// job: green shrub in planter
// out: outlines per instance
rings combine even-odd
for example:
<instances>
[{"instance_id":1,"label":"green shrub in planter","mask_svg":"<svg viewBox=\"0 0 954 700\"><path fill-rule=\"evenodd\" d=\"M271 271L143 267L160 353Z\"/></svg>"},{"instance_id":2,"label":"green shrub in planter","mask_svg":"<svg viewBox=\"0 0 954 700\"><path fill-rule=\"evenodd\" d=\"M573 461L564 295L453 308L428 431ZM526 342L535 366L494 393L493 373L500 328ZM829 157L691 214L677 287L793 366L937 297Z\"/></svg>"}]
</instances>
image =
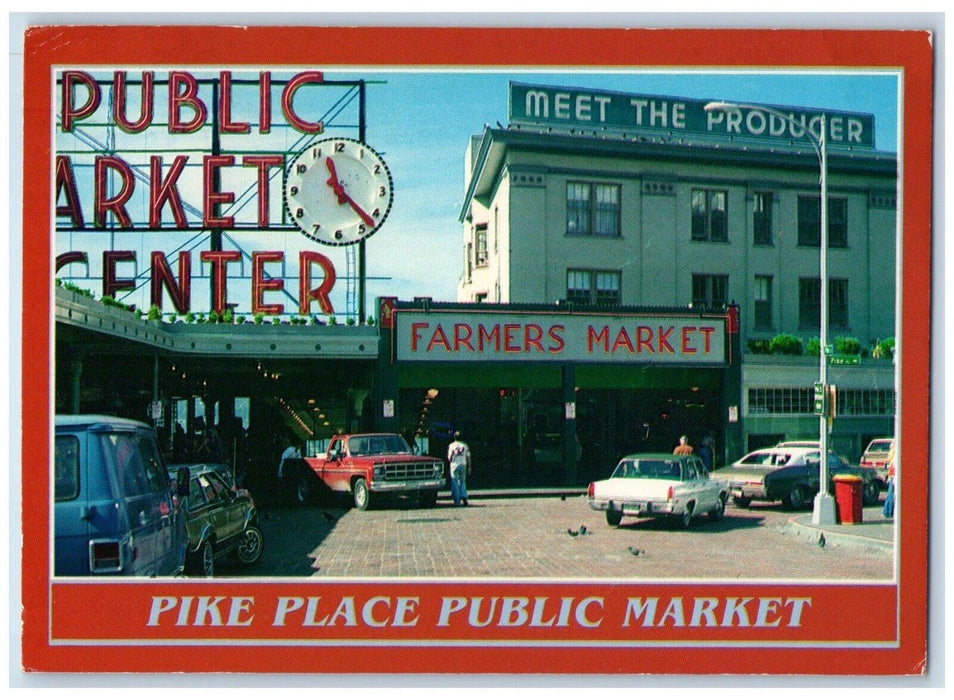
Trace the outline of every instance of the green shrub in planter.
<instances>
[{"instance_id":1,"label":"green shrub in planter","mask_svg":"<svg viewBox=\"0 0 954 700\"><path fill-rule=\"evenodd\" d=\"M771 341L768 339L762 339L750 338L747 342L748 351L754 354L769 354L771 351Z\"/></svg>"},{"instance_id":2,"label":"green shrub in planter","mask_svg":"<svg viewBox=\"0 0 954 700\"><path fill-rule=\"evenodd\" d=\"M844 355L861 355L861 343L857 338L841 336L835 339L834 349L837 354Z\"/></svg>"},{"instance_id":3,"label":"green shrub in planter","mask_svg":"<svg viewBox=\"0 0 954 700\"><path fill-rule=\"evenodd\" d=\"M805 354L812 357L820 357L820 338L812 338L807 341L806 345Z\"/></svg>"},{"instance_id":4,"label":"green shrub in planter","mask_svg":"<svg viewBox=\"0 0 954 700\"><path fill-rule=\"evenodd\" d=\"M802 341L795 336L788 334L779 334L772 339L770 345L772 353L786 355L801 355L803 351Z\"/></svg>"}]
</instances>

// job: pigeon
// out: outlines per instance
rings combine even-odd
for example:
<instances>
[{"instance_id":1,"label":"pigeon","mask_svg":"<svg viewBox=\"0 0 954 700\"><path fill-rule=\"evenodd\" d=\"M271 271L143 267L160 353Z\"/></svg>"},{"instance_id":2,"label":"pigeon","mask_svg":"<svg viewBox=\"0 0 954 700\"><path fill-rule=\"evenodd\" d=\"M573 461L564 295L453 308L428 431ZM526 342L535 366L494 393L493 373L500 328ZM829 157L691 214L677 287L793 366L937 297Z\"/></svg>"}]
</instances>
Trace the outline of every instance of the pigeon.
<instances>
[{"instance_id":1,"label":"pigeon","mask_svg":"<svg viewBox=\"0 0 954 700\"><path fill-rule=\"evenodd\" d=\"M581 524L580 528L579 529L579 535L583 535L587 534L587 530L586 526Z\"/></svg>"},{"instance_id":2,"label":"pigeon","mask_svg":"<svg viewBox=\"0 0 954 700\"><path fill-rule=\"evenodd\" d=\"M643 551L637 548L629 545L628 550L633 556L639 556Z\"/></svg>"},{"instance_id":3,"label":"pigeon","mask_svg":"<svg viewBox=\"0 0 954 700\"><path fill-rule=\"evenodd\" d=\"M568 529L567 532L570 536L575 537L577 537L580 533L579 531L575 531L571 529Z\"/></svg>"},{"instance_id":4,"label":"pigeon","mask_svg":"<svg viewBox=\"0 0 954 700\"><path fill-rule=\"evenodd\" d=\"M822 548L826 547L826 540L824 535L822 532L819 537L818 542L818 546Z\"/></svg>"}]
</instances>

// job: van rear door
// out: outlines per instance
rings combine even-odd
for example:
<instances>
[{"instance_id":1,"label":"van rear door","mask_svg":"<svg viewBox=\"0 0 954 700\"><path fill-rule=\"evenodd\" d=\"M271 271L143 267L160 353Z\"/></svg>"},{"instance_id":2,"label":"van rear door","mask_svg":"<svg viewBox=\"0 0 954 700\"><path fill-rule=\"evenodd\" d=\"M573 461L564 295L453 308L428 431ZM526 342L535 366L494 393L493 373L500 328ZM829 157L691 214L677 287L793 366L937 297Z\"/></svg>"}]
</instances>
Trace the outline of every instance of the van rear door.
<instances>
[{"instance_id":1,"label":"van rear door","mask_svg":"<svg viewBox=\"0 0 954 700\"><path fill-rule=\"evenodd\" d=\"M86 434L56 433L54 445L54 515L55 523L54 576L84 576L89 574L89 545L90 531L88 506L85 498L80 498L81 487L88 482L85 465L87 461L82 455L86 449Z\"/></svg>"}]
</instances>

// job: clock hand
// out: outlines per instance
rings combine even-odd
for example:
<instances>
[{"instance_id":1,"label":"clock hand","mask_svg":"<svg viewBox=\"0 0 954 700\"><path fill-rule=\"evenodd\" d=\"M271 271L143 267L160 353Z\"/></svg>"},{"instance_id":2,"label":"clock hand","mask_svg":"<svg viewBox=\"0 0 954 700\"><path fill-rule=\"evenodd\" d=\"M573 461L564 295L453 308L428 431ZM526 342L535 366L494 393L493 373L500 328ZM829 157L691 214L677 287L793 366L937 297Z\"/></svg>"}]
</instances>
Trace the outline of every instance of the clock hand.
<instances>
[{"instance_id":1,"label":"clock hand","mask_svg":"<svg viewBox=\"0 0 954 700\"><path fill-rule=\"evenodd\" d=\"M325 162L331 176L326 182L333 190L337 197L339 205L349 204L351 207L367 225L371 227L376 226L373 218L358 205L346 192L343 185L339 181L333 160L327 156Z\"/></svg>"},{"instance_id":2,"label":"clock hand","mask_svg":"<svg viewBox=\"0 0 954 700\"><path fill-rule=\"evenodd\" d=\"M347 202L351 207L369 227L375 227L375 220L366 212L346 193L345 194L342 188L342 194L339 195L339 204ZM341 201L343 196L344 202Z\"/></svg>"}]
</instances>

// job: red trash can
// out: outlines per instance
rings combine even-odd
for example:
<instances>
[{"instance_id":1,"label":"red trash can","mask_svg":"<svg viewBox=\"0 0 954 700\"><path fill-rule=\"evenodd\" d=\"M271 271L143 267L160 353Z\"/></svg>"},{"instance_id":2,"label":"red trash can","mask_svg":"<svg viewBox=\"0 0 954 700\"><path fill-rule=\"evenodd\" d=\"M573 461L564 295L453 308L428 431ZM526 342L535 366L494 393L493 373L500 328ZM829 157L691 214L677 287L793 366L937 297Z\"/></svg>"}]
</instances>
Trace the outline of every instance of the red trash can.
<instances>
[{"instance_id":1,"label":"red trash can","mask_svg":"<svg viewBox=\"0 0 954 700\"><path fill-rule=\"evenodd\" d=\"M863 522L863 481L861 477L850 475L837 475L833 477L835 492L835 497L840 524L855 524Z\"/></svg>"}]
</instances>

